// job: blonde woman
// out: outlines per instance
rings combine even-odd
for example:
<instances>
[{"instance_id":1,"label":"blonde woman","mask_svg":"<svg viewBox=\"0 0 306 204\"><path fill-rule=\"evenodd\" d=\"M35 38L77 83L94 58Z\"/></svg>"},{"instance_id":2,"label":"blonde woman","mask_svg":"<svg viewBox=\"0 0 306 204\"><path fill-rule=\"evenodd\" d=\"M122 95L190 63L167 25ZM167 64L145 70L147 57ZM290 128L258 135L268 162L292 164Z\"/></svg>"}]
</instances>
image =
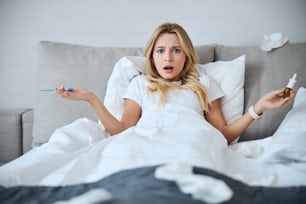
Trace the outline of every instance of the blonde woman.
<instances>
[{"instance_id":1,"label":"blonde woman","mask_svg":"<svg viewBox=\"0 0 306 204\"><path fill-rule=\"evenodd\" d=\"M215 82L207 76L200 76L194 66L198 62L196 53L191 41L187 33L180 25L173 23L166 23L159 26L155 31L149 40L145 50L145 55L147 59L147 66L146 75L141 75L133 79L125 95L124 112L120 121L115 118L106 108L94 93L86 89L76 88L71 92L62 87L56 89L58 94L65 98L75 100L84 100L89 103L106 129L111 135L115 135L131 127L136 125L146 110L153 108L163 108L169 103L188 107L203 115L203 120L205 120L221 132L229 144L233 141L251 124L253 120L261 116L265 110L282 107L293 99L294 95L294 89L288 98L283 98L282 95L283 90L277 90L265 95L253 106L249 112L245 113L242 117L231 123L227 124L224 118L221 107L221 100L223 93Z\"/></svg>"}]
</instances>

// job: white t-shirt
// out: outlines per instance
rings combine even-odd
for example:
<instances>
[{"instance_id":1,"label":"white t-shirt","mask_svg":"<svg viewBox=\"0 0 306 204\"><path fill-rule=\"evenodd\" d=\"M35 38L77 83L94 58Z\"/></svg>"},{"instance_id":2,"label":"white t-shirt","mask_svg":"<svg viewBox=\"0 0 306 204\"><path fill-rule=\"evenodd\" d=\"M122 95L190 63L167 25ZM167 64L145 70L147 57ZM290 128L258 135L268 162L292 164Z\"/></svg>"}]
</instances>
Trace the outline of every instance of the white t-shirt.
<instances>
[{"instance_id":1,"label":"white t-shirt","mask_svg":"<svg viewBox=\"0 0 306 204\"><path fill-rule=\"evenodd\" d=\"M134 78L130 83L124 96L124 98L130 99L134 101L141 106L143 113L147 110L152 110L157 109L162 107L162 105L159 105L160 96L159 92L154 92L148 93L147 88L150 84L147 79L145 75L142 74ZM165 101L165 104L172 104L181 105L192 109L196 111L201 114L203 114L200 103L196 95L192 90L188 89L177 89L179 90L172 91L167 93ZM210 101L213 101L224 96L222 91L215 81L206 75L200 75L200 81L206 89L208 93ZM178 85L181 82L172 82Z\"/></svg>"}]
</instances>

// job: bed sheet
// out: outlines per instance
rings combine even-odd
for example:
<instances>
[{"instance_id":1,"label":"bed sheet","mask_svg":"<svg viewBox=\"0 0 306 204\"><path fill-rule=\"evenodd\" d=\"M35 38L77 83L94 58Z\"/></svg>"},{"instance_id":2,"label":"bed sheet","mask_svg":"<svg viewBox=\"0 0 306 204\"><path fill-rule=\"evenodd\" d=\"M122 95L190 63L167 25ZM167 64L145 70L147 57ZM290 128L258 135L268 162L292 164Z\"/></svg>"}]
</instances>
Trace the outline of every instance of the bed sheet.
<instances>
[{"instance_id":1,"label":"bed sheet","mask_svg":"<svg viewBox=\"0 0 306 204\"><path fill-rule=\"evenodd\" d=\"M201 115L191 109L169 104L161 111L152 111L146 114L137 125L113 137L109 137L100 125L85 118L77 120L73 123L56 130L48 143L36 148L19 158L5 165L0 168L0 185L6 186L29 185L52 186L69 185L94 182L119 171L142 167L151 166L182 161L187 162L194 166L211 169L252 186L261 186L280 187L306 185L306 171L305 158L298 155L305 155L306 138L290 135L290 141L276 138L271 138L253 142L241 143L229 148L222 134L203 119ZM245 154L247 148L249 153Z\"/></svg>"}]
</instances>

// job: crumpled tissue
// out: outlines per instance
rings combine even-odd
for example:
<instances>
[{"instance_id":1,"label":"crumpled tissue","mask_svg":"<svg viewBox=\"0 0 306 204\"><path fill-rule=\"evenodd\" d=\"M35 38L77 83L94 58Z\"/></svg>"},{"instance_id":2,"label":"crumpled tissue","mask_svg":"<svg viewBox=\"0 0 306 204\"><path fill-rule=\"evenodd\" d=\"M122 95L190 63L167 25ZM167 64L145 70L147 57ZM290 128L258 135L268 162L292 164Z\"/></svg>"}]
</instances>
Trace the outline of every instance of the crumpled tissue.
<instances>
[{"instance_id":1,"label":"crumpled tissue","mask_svg":"<svg viewBox=\"0 0 306 204\"><path fill-rule=\"evenodd\" d=\"M155 175L154 173L155 178L175 182L178 186L181 191L186 194L191 194L192 198L195 199L210 203L218 203L230 200L233 194L232 190L228 187L226 183L221 180L211 177L203 175L198 174L194 174L192 170L192 165L187 162L174 162L158 167L155 171Z\"/></svg>"},{"instance_id":2,"label":"crumpled tissue","mask_svg":"<svg viewBox=\"0 0 306 204\"><path fill-rule=\"evenodd\" d=\"M264 38L261 46L260 47L261 50L264 51L268 52L272 50L273 49L278 48L283 46L289 41L288 38L283 36L282 33L271 33L273 34L265 35L264 34Z\"/></svg>"}]
</instances>

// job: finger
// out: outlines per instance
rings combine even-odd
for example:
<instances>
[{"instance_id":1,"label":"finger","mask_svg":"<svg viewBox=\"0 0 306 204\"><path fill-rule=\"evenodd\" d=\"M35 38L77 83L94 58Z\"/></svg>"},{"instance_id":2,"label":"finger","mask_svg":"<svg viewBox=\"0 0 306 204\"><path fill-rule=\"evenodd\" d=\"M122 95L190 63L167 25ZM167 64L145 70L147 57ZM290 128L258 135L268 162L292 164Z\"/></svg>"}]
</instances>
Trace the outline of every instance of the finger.
<instances>
[{"instance_id":1,"label":"finger","mask_svg":"<svg viewBox=\"0 0 306 204\"><path fill-rule=\"evenodd\" d=\"M69 92L65 91L61 94L66 98L70 97L69 96Z\"/></svg>"},{"instance_id":2,"label":"finger","mask_svg":"<svg viewBox=\"0 0 306 204\"><path fill-rule=\"evenodd\" d=\"M291 92L289 97L288 97L290 100L291 102L294 98L296 93L295 92L294 90L293 92Z\"/></svg>"},{"instance_id":3,"label":"finger","mask_svg":"<svg viewBox=\"0 0 306 204\"><path fill-rule=\"evenodd\" d=\"M55 88L55 90L60 91L62 91L64 87L62 84L60 87Z\"/></svg>"},{"instance_id":4,"label":"finger","mask_svg":"<svg viewBox=\"0 0 306 204\"><path fill-rule=\"evenodd\" d=\"M55 89L59 92L65 92L66 90L65 86L63 85L62 85L58 88Z\"/></svg>"},{"instance_id":5,"label":"finger","mask_svg":"<svg viewBox=\"0 0 306 204\"><path fill-rule=\"evenodd\" d=\"M292 98L290 97L285 97L287 98L283 98L281 106L282 105L283 106L287 104L291 101L292 101Z\"/></svg>"},{"instance_id":6,"label":"finger","mask_svg":"<svg viewBox=\"0 0 306 204\"><path fill-rule=\"evenodd\" d=\"M57 93L61 93L65 91L64 90L62 87L56 87L55 90Z\"/></svg>"},{"instance_id":7,"label":"finger","mask_svg":"<svg viewBox=\"0 0 306 204\"><path fill-rule=\"evenodd\" d=\"M274 96L278 96L283 95L284 87L283 89L279 89L279 90L272 91L272 93Z\"/></svg>"},{"instance_id":8,"label":"finger","mask_svg":"<svg viewBox=\"0 0 306 204\"><path fill-rule=\"evenodd\" d=\"M290 92L290 95L295 95L296 91L296 89L292 89Z\"/></svg>"}]
</instances>

